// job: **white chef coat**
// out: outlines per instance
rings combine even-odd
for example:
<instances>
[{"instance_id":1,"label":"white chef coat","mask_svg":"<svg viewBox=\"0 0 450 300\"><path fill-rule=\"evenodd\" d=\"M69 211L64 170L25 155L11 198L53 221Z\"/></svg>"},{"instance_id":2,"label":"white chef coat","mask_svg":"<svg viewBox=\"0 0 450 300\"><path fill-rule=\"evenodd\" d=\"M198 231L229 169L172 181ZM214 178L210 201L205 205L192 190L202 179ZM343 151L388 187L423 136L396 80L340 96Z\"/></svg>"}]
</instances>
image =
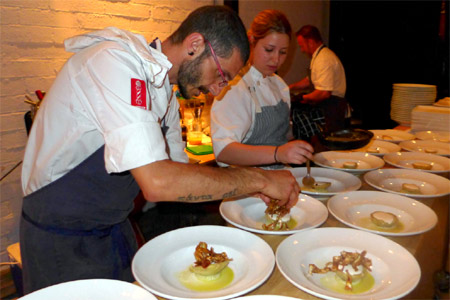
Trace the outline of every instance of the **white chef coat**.
<instances>
[{"instance_id":1,"label":"white chef coat","mask_svg":"<svg viewBox=\"0 0 450 300\"><path fill-rule=\"evenodd\" d=\"M319 51L320 47L313 53L310 65L311 73L311 80L315 89L323 91L331 91L332 95L344 98L346 91L346 78L344 69L342 63L333 51L326 47L325 47Z\"/></svg>"},{"instance_id":2,"label":"white chef coat","mask_svg":"<svg viewBox=\"0 0 450 300\"><path fill-rule=\"evenodd\" d=\"M160 52L161 45L158 41L158 50L149 47L143 36L112 27L102 30L74 37L65 41L66 51L76 52L66 63L57 76L53 85L45 97L33 123L25 153L22 171L22 189L26 196L63 176L105 144L105 167L108 173L122 172L160 160L169 159L182 162L188 162L181 136L181 129L179 125L178 102L172 92L167 73L172 66L165 55ZM162 127L168 127L167 133L163 134Z\"/></svg>"},{"instance_id":3,"label":"white chef coat","mask_svg":"<svg viewBox=\"0 0 450 300\"><path fill-rule=\"evenodd\" d=\"M234 142L243 143L252 135L256 111L265 106L276 106L281 101L285 101L290 108L290 96L288 87L281 77L275 74L265 77L255 68L252 66L243 68L239 73L222 92L215 100L211 109L211 132L214 152L217 157L227 145ZM258 102L256 105L248 88L254 89ZM228 165L218 162L223 167ZM252 83L252 86L248 87L247 83Z\"/></svg>"}]
</instances>

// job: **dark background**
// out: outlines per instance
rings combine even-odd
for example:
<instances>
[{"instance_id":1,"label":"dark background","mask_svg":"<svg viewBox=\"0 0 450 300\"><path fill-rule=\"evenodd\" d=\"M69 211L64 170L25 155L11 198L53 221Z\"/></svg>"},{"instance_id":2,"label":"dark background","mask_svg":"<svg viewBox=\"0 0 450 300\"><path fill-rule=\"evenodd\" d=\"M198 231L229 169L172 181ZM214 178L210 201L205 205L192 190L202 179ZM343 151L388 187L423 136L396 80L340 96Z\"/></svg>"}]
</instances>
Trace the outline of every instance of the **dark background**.
<instances>
[{"instance_id":1,"label":"dark background","mask_svg":"<svg viewBox=\"0 0 450 300\"><path fill-rule=\"evenodd\" d=\"M362 127L366 129L383 129L396 127L397 123L390 119L390 102L392 94L392 83L416 83L437 85L438 91L437 100L449 96L449 72L448 1L429 0L431 1L330 1L330 31L329 46L340 58L345 68L347 80L347 92L346 96L354 110L354 117L362 121ZM445 21L441 22L441 16L445 16Z\"/></svg>"}]
</instances>

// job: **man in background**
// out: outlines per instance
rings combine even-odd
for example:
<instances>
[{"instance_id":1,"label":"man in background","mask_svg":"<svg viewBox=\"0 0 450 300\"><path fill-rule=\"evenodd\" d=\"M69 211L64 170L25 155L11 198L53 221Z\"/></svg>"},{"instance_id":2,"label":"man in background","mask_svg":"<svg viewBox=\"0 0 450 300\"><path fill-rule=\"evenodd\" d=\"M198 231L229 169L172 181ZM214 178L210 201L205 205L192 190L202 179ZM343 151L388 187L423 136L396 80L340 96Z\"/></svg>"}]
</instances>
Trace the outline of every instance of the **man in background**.
<instances>
[{"instance_id":1,"label":"man in background","mask_svg":"<svg viewBox=\"0 0 450 300\"><path fill-rule=\"evenodd\" d=\"M319 31L315 26L309 25L304 25L296 34L297 41L302 52L311 57L310 65L307 76L301 80L289 86L291 93L298 96L294 97L293 102L298 101L306 107L319 114L310 118L315 119L329 131L333 131L341 129L345 126L345 119L349 117L349 110L347 102L345 99L346 87L346 80L344 68L341 62L334 52L324 45Z\"/></svg>"}]
</instances>

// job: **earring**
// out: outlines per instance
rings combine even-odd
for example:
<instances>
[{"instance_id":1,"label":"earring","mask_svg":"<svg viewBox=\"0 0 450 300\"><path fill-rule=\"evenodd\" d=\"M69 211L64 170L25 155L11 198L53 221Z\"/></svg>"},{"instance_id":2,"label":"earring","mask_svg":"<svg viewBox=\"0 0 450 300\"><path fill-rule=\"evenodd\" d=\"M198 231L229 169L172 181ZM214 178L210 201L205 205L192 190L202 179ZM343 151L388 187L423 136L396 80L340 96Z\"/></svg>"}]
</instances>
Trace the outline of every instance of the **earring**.
<instances>
[{"instance_id":1,"label":"earring","mask_svg":"<svg viewBox=\"0 0 450 300\"><path fill-rule=\"evenodd\" d=\"M193 56L194 54L194 52L188 52L188 55Z\"/></svg>"}]
</instances>

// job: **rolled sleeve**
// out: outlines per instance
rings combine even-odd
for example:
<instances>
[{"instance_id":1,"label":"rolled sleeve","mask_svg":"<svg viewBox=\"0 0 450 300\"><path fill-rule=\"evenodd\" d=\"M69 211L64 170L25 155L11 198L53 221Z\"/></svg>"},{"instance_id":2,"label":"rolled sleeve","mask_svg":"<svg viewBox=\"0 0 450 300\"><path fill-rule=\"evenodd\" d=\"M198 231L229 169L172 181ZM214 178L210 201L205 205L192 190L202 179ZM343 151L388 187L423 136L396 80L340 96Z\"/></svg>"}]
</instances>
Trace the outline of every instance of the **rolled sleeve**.
<instances>
[{"instance_id":1,"label":"rolled sleeve","mask_svg":"<svg viewBox=\"0 0 450 300\"><path fill-rule=\"evenodd\" d=\"M168 158L165 148L165 142L158 123L135 123L118 129L105 134L105 156L106 168L109 173L121 172L142 166L159 160L163 160ZM150 135L153 138L149 139Z\"/></svg>"}]
</instances>

